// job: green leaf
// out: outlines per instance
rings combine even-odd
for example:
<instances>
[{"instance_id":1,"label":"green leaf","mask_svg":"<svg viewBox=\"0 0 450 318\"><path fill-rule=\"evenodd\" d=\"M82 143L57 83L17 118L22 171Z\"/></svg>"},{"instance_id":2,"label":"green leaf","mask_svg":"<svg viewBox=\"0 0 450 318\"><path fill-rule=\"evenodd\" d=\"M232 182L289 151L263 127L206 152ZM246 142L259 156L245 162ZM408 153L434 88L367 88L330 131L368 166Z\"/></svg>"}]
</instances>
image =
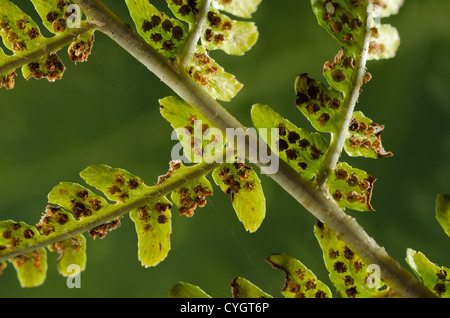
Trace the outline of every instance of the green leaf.
<instances>
[{"instance_id":1,"label":"green leaf","mask_svg":"<svg viewBox=\"0 0 450 318\"><path fill-rule=\"evenodd\" d=\"M395 57L395 56L400 44L400 37L398 32L396 28L390 25L383 24L376 27L372 28L371 39L369 46L369 50L368 59L370 60L389 59Z\"/></svg>"},{"instance_id":2,"label":"green leaf","mask_svg":"<svg viewBox=\"0 0 450 318\"><path fill-rule=\"evenodd\" d=\"M0 0L0 25L2 29L1 36L2 36L5 47L14 52L15 55L21 55L25 53L39 48L39 43L43 41L44 39L36 23L18 7L9 0Z\"/></svg>"},{"instance_id":3,"label":"green leaf","mask_svg":"<svg viewBox=\"0 0 450 318\"><path fill-rule=\"evenodd\" d=\"M311 123L314 128L320 132L324 132L337 133L344 119L345 111L342 106L343 102L342 93L322 83L316 81L308 76L308 74L301 74L296 78L295 88L297 97L296 104L298 108Z\"/></svg>"},{"instance_id":4,"label":"green leaf","mask_svg":"<svg viewBox=\"0 0 450 318\"><path fill-rule=\"evenodd\" d=\"M157 265L166 258L170 249L171 219L171 214L170 210L173 205L166 198L162 198L142 206L134 210L130 213L130 218L134 221L138 238L138 258L143 266L148 267Z\"/></svg>"},{"instance_id":5,"label":"green leaf","mask_svg":"<svg viewBox=\"0 0 450 318\"><path fill-rule=\"evenodd\" d=\"M159 10L150 4L148 0L126 0L126 4L135 23L138 33L145 39L148 44L157 50L163 55L170 58L176 58L183 50L187 31L185 25L181 22L179 20L170 18L164 13L159 12Z\"/></svg>"},{"instance_id":6,"label":"green leaf","mask_svg":"<svg viewBox=\"0 0 450 318\"><path fill-rule=\"evenodd\" d=\"M313 272L308 269L299 261L288 254L274 254L265 259L273 268L281 270L285 273L285 283L281 292L285 298L330 298L332 297L330 289L313 274Z\"/></svg>"},{"instance_id":7,"label":"green leaf","mask_svg":"<svg viewBox=\"0 0 450 318\"><path fill-rule=\"evenodd\" d=\"M326 266L330 274L330 278L337 292L338 296L346 298L369 298L384 297L389 291L389 289L382 289L384 285L379 276L379 268L374 264L368 264L365 262L330 230L325 224L318 222L315 227L314 232L322 250Z\"/></svg>"},{"instance_id":8,"label":"green leaf","mask_svg":"<svg viewBox=\"0 0 450 318\"><path fill-rule=\"evenodd\" d=\"M450 269L445 267L440 267L433 263L429 261L423 253L408 249L406 261L414 272L421 280L423 284L439 297L446 298L450 298Z\"/></svg>"},{"instance_id":9,"label":"green leaf","mask_svg":"<svg viewBox=\"0 0 450 318\"><path fill-rule=\"evenodd\" d=\"M236 298L254 298L252 299L261 298L273 298L272 296L266 293L246 279L241 277L237 277L235 278L234 278L231 284L233 297Z\"/></svg>"},{"instance_id":10,"label":"green leaf","mask_svg":"<svg viewBox=\"0 0 450 318\"><path fill-rule=\"evenodd\" d=\"M171 125L175 130L180 141L183 147L185 156L192 162L199 163L204 161L211 163L216 161L216 157L222 155L224 149L225 141L220 130L212 126L210 122L193 107L177 97L168 97L160 100L160 110L162 115Z\"/></svg>"},{"instance_id":11,"label":"green leaf","mask_svg":"<svg viewBox=\"0 0 450 318\"><path fill-rule=\"evenodd\" d=\"M16 257L10 260L17 272L17 274L21 287L36 287L42 285L46 278L47 268L47 263L46 250L42 248L32 252L22 255Z\"/></svg>"},{"instance_id":12,"label":"green leaf","mask_svg":"<svg viewBox=\"0 0 450 318\"><path fill-rule=\"evenodd\" d=\"M373 185L376 180L376 178L359 169L353 168L346 163L338 163L334 172L330 177L327 184L329 191L336 203L344 209L349 208L356 211L374 211L374 210L370 202L373 189Z\"/></svg>"},{"instance_id":13,"label":"green leaf","mask_svg":"<svg viewBox=\"0 0 450 318\"><path fill-rule=\"evenodd\" d=\"M348 155L353 157L362 156L368 158L380 158L389 157L393 155L391 152L386 152L382 145L381 136L385 126L381 126L375 123L361 112L358 111L353 113L353 117L348 131L349 137L346 139L344 148Z\"/></svg>"},{"instance_id":14,"label":"green leaf","mask_svg":"<svg viewBox=\"0 0 450 318\"><path fill-rule=\"evenodd\" d=\"M246 0L234 1L216 0L212 1L213 6L220 10L222 10L242 18L251 18L251 15L256 12L258 6L262 0Z\"/></svg>"},{"instance_id":15,"label":"green leaf","mask_svg":"<svg viewBox=\"0 0 450 318\"><path fill-rule=\"evenodd\" d=\"M374 13L376 17L380 17L381 18L386 17L397 14L399 11L400 7L404 4L404 0L384 0L380 1L374 1Z\"/></svg>"},{"instance_id":16,"label":"green leaf","mask_svg":"<svg viewBox=\"0 0 450 318\"><path fill-rule=\"evenodd\" d=\"M202 45L209 50L222 50L226 53L232 55L242 55L253 47L257 40L259 35L256 27L253 22L246 22L233 20L213 9L210 9L207 15L207 19L202 38Z\"/></svg>"},{"instance_id":17,"label":"green leaf","mask_svg":"<svg viewBox=\"0 0 450 318\"><path fill-rule=\"evenodd\" d=\"M144 267L155 266L165 259L170 249L171 217L170 209L172 205L166 198L162 197L142 205L130 212L130 217L134 221L138 237L138 257ZM111 200L122 203L142 199L152 189L144 184L142 180L134 175L122 169L114 168L105 165L91 166L80 174L86 182L104 193Z\"/></svg>"},{"instance_id":18,"label":"green leaf","mask_svg":"<svg viewBox=\"0 0 450 318\"><path fill-rule=\"evenodd\" d=\"M251 113L253 123L255 127L261 131L261 128L270 129L274 128L279 130L279 139L273 140L272 134L260 135L261 137L281 159L289 164L294 170L303 175L306 179L310 179L318 173L320 167L323 162L324 156L327 150L327 142L321 134L315 133L311 133L306 130L297 127L289 121L281 116L268 106L258 104L253 106Z\"/></svg>"},{"instance_id":19,"label":"green leaf","mask_svg":"<svg viewBox=\"0 0 450 318\"><path fill-rule=\"evenodd\" d=\"M40 239L39 234L36 228L27 224L23 222L17 222L10 220L6 221L0 221L0 255L2 255L12 251L25 248L38 243Z\"/></svg>"},{"instance_id":20,"label":"green leaf","mask_svg":"<svg viewBox=\"0 0 450 318\"><path fill-rule=\"evenodd\" d=\"M179 282L170 288L169 291L168 297L171 298L211 298L211 297L198 287L187 283L181 282Z\"/></svg>"},{"instance_id":21,"label":"green leaf","mask_svg":"<svg viewBox=\"0 0 450 318\"><path fill-rule=\"evenodd\" d=\"M211 183L207 180L205 176L203 176L189 182L178 189L176 191L172 192L171 199L178 209L180 215L184 215L188 217L192 217L197 207L204 207L206 204L206 197L209 195L213 195L213 189ZM182 175L187 168L180 163L176 163L178 166L175 172L171 175Z\"/></svg>"},{"instance_id":22,"label":"green leaf","mask_svg":"<svg viewBox=\"0 0 450 318\"><path fill-rule=\"evenodd\" d=\"M190 0L180 0L176 1L170 0L166 0L169 7L174 15L180 20L188 22L191 26L196 23L196 17L200 10L203 5L204 0L188 1Z\"/></svg>"},{"instance_id":23,"label":"green leaf","mask_svg":"<svg viewBox=\"0 0 450 318\"><path fill-rule=\"evenodd\" d=\"M243 86L235 77L235 76L227 72L221 67L210 57L205 49L201 46L197 46L195 51L187 65L186 70L196 83L203 87L212 98L222 101L229 101L236 96Z\"/></svg>"},{"instance_id":24,"label":"green leaf","mask_svg":"<svg viewBox=\"0 0 450 318\"><path fill-rule=\"evenodd\" d=\"M150 191L151 187L147 186L140 178L123 169L115 168L105 165L97 165L86 168L80 175L86 183L96 188L105 194L108 199L117 202L125 203L131 200L135 200L143 197L146 193Z\"/></svg>"},{"instance_id":25,"label":"green leaf","mask_svg":"<svg viewBox=\"0 0 450 318\"><path fill-rule=\"evenodd\" d=\"M72 3L58 0L31 0L35 7L42 20L45 27L51 32L55 34L63 33L71 29L69 24L68 26L68 19L69 13L74 14L71 17L69 22L75 23L74 19L75 15L79 14L81 19L81 12L69 12L69 5Z\"/></svg>"},{"instance_id":26,"label":"green leaf","mask_svg":"<svg viewBox=\"0 0 450 318\"><path fill-rule=\"evenodd\" d=\"M62 62L57 54L52 54L45 56L39 60L27 64L22 67L22 73L25 79L27 80L31 78L39 79L46 78L51 82L61 79L63 75L66 68Z\"/></svg>"},{"instance_id":27,"label":"green leaf","mask_svg":"<svg viewBox=\"0 0 450 318\"><path fill-rule=\"evenodd\" d=\"M213 178L216 184L226 193L231 195L232 205L237 214L239 220L243 223L246 230L254 233L260 226L265 216L266 208L264 195L259 178L253 169L250 167L240 163L235 163L233 164L225 164L213 171Z\"/></svg>"},{"instance_id":28,"label":"green leaf","mask_svg":"<svg viewBox=\"0 0 450 318\"><path fill-rule=\"evenodd\" d=\"M81 20L82 12L70 6L70 2L55 0L32 0L32 1L46 28L56 35L52 38L47 38L43 36L37 24L17 6L8 0L0 0L0 35L6 48L12 51L12 55L7 55L0 49L0 64L8 64L17 65L19 59L23 75L26 80L32 78L39 79L46 78L51 82L61 78L66 68L56 53L61 47L69 45L69 54L73 62L81 62L86 61L91 52L94 39L95 27L90 25L88 21ZM15 71L9 71L5 74L0 74L0 88L12 89L15 83L13 77L17 75ZM54 46L55 42L59 46L50 53L46 50L47 46Z\"/></svg>"},{"instance_id":29,"label":"green leaf","mask_svg":"<svg viewBox=\"0 0 450 318\"><path fill-rule=\"evenodd\" d=\"M351 91L353 87L353 79L355 72L355 63L356 63L354 55L347 50L342 48L336 55L333 61L327 61L324 65L323 70L323 74L331 88L343 93L342 94L343 98L348 95ZM341 103L345 102L344 100L340 100ZM333 109L338 105L334 105Z\"/></svg>"},{"instance_id":30,"label":"green leaf","mask_svg":"<svg viewBox=\"0 0 450 318\"><path fill-rule=\"evenodd\" d=\"M329 32L339 43L342 46L354 55L358 56L361 49L365 32L365 26L367 18L366 7L367 9L367 0L353 1L338 0L333 2L328 0L311 0L313 10L318 20L319 24Z\"/></svg>"},{"instance_id":31,"label":"green leaf","mask_svg":"<svg viewBox=\"0 0 450 318\"><path fill-rule=\"evenodd\" d=\"M79 274L79 272L75 272L72 270L73 266L71 265L78 265L80 272L85 270L86 266L87 259L86 254L86 240L82 233L66 240L55 243L49 246L50 251L54 252L58 252L60 255L57 261L57 268L60 274L66 277Z\"/></svg>"},{"instance_id":32,"label":"green leaf","mask_svg":"<svg viewBox=\"0 0 450 318\"><path fill-rule=\"evenodd\" d=\"M72 213L75 219L81 220L89 218L99 217L99 214L105 212L103 211L108 210L112 207L104 199L85 187L75 183L65 182L61 182L60 184L54 187L48 196L49 202L51 204L59 205L63 209ZM63 224L65 230L72 222L67 222ZM55 213L47 208L47 214ZM49 220L45 220L46 226ZM54 230L59 229L55 227ZM67 218L70 221L70 217Z\"/></svg>"},{"instance_id":33,"label":"green leaf","mask_svg":"<svg viewBox=\"0 0 450 318\"><path fill-rule=\"evenodd\" d=\"M450 235L450 195L446 194L439 194L436 199L436 217L438 221L443 228L445 232L449 237Z\"/></svg>"}]
</instances>

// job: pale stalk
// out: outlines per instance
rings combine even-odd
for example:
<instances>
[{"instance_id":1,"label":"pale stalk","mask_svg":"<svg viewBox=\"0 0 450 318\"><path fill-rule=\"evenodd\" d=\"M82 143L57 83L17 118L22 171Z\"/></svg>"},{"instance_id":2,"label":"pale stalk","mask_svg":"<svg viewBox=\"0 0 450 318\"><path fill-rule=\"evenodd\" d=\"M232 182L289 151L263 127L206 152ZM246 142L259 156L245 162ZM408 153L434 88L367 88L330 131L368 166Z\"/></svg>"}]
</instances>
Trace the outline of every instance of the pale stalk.
<instances>
[{"instance_id":1,"label":"pale stalk","mask_svg":"<svg viewBox=\"0 0 450 318\"><path fill-rule=\"evenodd\" d=\"M204 24L205 24L208 12L211 4L211 0L204 0L202 5L196 17L197 19L193 28L188 35L185 47L180 59L180 63L181 67L186 67L194 52L196 48L198 42L202 34Z\"/></svg>"},{"instance_id":2,"label":"pale stalk","mask_svg":"<svg viewBox=\"0 0 450 318\"><path fill-rule=\"evenodd\" d=\"M345 99L346 103L342 106L345 108L345 114L341 126L337 133L332 135L331 143L324 160L316 181L319 187L325 191L327 181L332 171L334 171L341 155L348 135L348 131L358 99L360 95L360 91L366 71L366 65L368 57L371 34L373 15L373 10L371 2L370 0L367 11L367 19L365 25L365 33L360 56L356 57L356 66L353 78L351 89Z\"/></svg>"}]
</instances>

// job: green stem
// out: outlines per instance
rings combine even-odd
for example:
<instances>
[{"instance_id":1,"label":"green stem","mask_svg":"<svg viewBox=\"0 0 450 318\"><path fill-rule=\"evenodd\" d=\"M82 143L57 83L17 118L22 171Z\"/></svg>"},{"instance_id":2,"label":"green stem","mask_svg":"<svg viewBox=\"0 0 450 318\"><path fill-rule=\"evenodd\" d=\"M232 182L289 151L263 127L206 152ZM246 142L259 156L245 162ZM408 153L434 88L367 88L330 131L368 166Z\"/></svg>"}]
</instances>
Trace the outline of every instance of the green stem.
<instances>
[{"instance_id":1,"label":"green stem","mask_svg":"<svg viewBox=\"0 0 450 318\"><path fill-rule=\"evenodd\" d=\"M328 226L352 249L369 264L376 264L380 266L382 280L401 297L434 297L434 295L409 272L403 268L379 246L375 242L354 219L344 213L338 205L327 198L322 190L303 178L284 161L280 160L278 172L269 176L319 220ZM89 18L99 26L100 30L110 37L157 76L187 102L193 106L210 121L212 125L226 133L227 128L242 128L246 128L191 79L187 73L179 69L168 59L164 57L151 47L135 32L128 27L98 0L75 0ZM247 139L247 145L252 145L252 140ZM257 166L264 167L259 161Z\"/></svg>"}]
</instances>

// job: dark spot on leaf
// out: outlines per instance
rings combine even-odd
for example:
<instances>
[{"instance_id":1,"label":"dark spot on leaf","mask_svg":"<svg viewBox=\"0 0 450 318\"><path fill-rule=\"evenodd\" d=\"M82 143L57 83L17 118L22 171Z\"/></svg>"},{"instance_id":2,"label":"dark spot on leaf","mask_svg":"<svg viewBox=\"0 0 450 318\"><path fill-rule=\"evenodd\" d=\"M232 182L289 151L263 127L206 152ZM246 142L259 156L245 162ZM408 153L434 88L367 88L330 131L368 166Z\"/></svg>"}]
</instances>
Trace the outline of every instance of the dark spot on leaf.
<instances>
[{"instance_id":1,"label":"dark spot on leaf","mask_svg":"<svg viewBox=\"0 0 450 318\"><path fill-rule=\"evenodd\" d=\"M207 18L211 26L217 28L219 27L222 21L220 17L214 12L213 11L209 11L207 15Z\"/></svg>"},{"instance_id":2,"label":"dark spot on leaf","mask_svg":"<svg viewBox=\"0 0 450 318\"><path fill-rule=\"evenodd\" d=\"M53 30L57 33L62 32L64 32L66 28L66 21L63 19L60 19L53 21L52 26Z\"/></svg>"},{"instance_id":3,"label":"dark spot on leaf","mask_svg":"<svg viewBox=\"0 0 450 318\"><path fill-rule=\"evenodd\" d=\"M347 171L344 169L338 169L335 173L336 179L339 180L345 180L347 179L349 175Z\"/></svg>"},{"instance_id":4,"label":"dark spot on leaf","mask_svg":"<svg viewBox=\"0 0 450 318\"><path fill-rule=\"evenodd\" d=\"M355 270L356 273L360 272L362 269L364 265L361 261L362 260L358 259L353 263L353 266Z\"/></svg>"},{"instance_id":5,"label":"dark spot on leaf","mask_svg":"<svg viewBox=\"0 0 450 318\"><path fill-rule=\"evenodd\" d=\"M344 249L344 257L349 260L352 260L355 254L350 248L346 246Z\"/></svg>"},{"instance_id":6,"label":"dark spot on leaf","mask_svg":"<svg viewBox=\"0 0 450 318\"><path fill-rule=\"evenodd\" d=\"M56 222L61 225L62 225L66 224L69 220L68 214L67 216L65 213L58 213L56 217Z\"/></svg>"},{"instance_id":7,"label":"dark spot on leaf","mask_svg":"<svg viewBox=\"0 0 450 318\"><path fill-rule=\"evenodd\" d=\"M140 183L138 179L134 178L132 179L130 179L127 183L128 187L130 190L134 190L138 188L140 185Z\"/></svg>"},{"instance_id":8,"label":"dark spot on leaf","mask_svg":"<svg viewBox=\"0 0 450 318\"><path fill-rule=\"evenodd\" d=\"M308 94L311 99L316 100L317 98L317 96L319 92L319 88L315 86L310 86L308 89Z\"/></svg>"},{"instance_id":9,"label":"dark spot on leaf","mask_svg":"<svg viewBox=\"0 0 450 318\"><path fill-rule=\"evenodd\" d=\"M292 160L296 160L298 156L297 151L294 149L289 149L285 151L287 152L286 153L287 159Z\"/></svg>"},{"instance_id":10,"label":"dark spot on leaf","mask_svg":"<svg viewBox=\"0 0 450 318\"><path fill-rule=\"evenodd\" d=\"M172 34L175 39L179 41L183 38L184 32L182 28L183 27L177 26L175 26L172 30Z\"/></svg>"},{"instance_id":11,"label":"dark spot on leaf","mask_svg":"<svg viewBox=\"0 0 450 318\"><path fill-rule=\"evenodd\" d=\"M289 143L295 143L300 139L300 135L298 133L291 131L288 135L288 139Z\"/></svg>"},{"instance_id":12,"label":"dark spot on leaf","mask_svg":"<svg viewBox=\"0 0 450 318\"><path fill-rule=\"evenodd\" d=\"M348 289L345 292L347 296L351 298L355 298L357 294L357 290L356 287L352 287Z\"/></svg>"},{"instance_id":13,"label":"dark spot on leaf","mask_svg":"<svg viewBox=\"0 0 450 318\"><path fill-rule=\"evenodd\" d=\"M321 290L320 290L316 292L314 296L316 298L326 298L327 296L325 292Z\"/></svg>"},{"instance_id":14,"label":"dark spot on leaf","mask_svg":"<svg viewBox=\"0 0 450 318\"><path fill-rule=\"evenodd\" d=\"M312 279L308 280L305 284L305 286L306 290L315 289L317 285L317 283L315 279Z\"/></svg>"},{"instance_id":15,"label":"dark spot on leaf","mask_svg":"<svg viewBox=\"0 0 450 318\"><path fill-rule=\"evenodd\" d=\"M154 205L154 207L155 211L160 214L163 214L166 210L171 208L171 205L162 203L160 202L159 202Z\"/></svg>"},{"instance_id":16,"label":"dark spot on leaf","mask_svg":"<svg viewBox=\"0 0 450 318\"><path fill-rule=\"evenodd\" d=\"M87 198L89 194L87 190L81 190L77 192L77 196L83 200L83 201L87 199L85 198Z\"/></svg>"},{"instance_id":17,"label":"dark spot on leaf","mask_svg":"<svg viewBox=\"0 0 450 318\"><path fill-rule=\"evenodd\" d=\"M331 107L334 111L335 110L339 109L340 105L340 101L334 98L334 99L331 100L330 105L330 109Z\"/></svg>"},{"instance_id":18,"label":"dark spot on leaf","mask_svg":"<svg viewBox=\"0 0 450 318\"><path fill-rule=\"evenodd\" d=\"M322 113L318 119L319 123L323 126L327 124L330 119L330 115L326 113Z\"/></svg>"},{"instance_id":19,"label":"dark spot on leaf","mask_svg":"<svg viewBox=\"0 0 450 318\"><path fill-rule=\"evenodd\" d=\"M109 194L111 195L115 195L116 193L121 192L121 189L116 185L114 185L112 186L107 189Z\"/></svg>"},{"instance_id":20,"label":"dark spot on leaf","mask_svg":"<svg viewBox=\"0 0 450 318\"><path fill-rule=\"evenodd\" d=\"M306 105L306 110L307 110L309 114L315 114L320 110L320 106L317 104L313 103Z\"/></svg>"},{"instance_id":21,"label":"dark spot on leaf","mask_svg":"<svg viewBox=\"0 0 450 318\"><path fill-rule=\"evenodd\" d=\"M277 127L279 130L279 135L281 136L285 136L287 132L286 129L286 125L284 123L280 123L280 125L279 123Z\"/></svg>"},{"instance_id":22,"label":"dark spot on leaf","mask_svg":"<svg viewBox=\"0 0 450 318\"><path fill-rule=\"evenodd\" d=\"M173 42L169 40L170 41L167 41L163 42L162 48L166 51L170 51L173 50L174 46Z\"/></svg>"},{"instance_id":23,"label":"dark spot on leaf","mask_svg":"<svg viewBox=\"0 0 450 318\"><path fill-rule=\"evenodd\" d=\"M283 151L289 148L289 146L287 142L283 139L279 139L278 144L278 149L279 151Z\"/></svg>"},{"instance_id":24,"label":"dark spot on leaf","mask_svg":"<svg viewBox=\"0 0 450 318\"><path fill-rule=\"evenodd\" d=\"M126 202L129 198L129 196L128 192L124 192L120 193L117 197L122 203Z\"/></svg>"},{"instance_id":25,"label":"dark spot on leaf","mask_svg":"<svg viewBox=\"0 0 450 318\"><path fill-rule=\"evenodd\" d=\"M349 286L354 284L354 280L352 276L348 275L346 277L345 275L344 282L345 286Z\"/></svg>"},{"instance_id":26,"label":"dark spot on leaf","mask_svg":"<svg viewBox=\"0 0 450 318\"><path fill-rule=\"evenodd\" d=\"M159 215L158 218L158 223L161 224L165 224L167 221L168 220L166 216L164 215Z\"/></svg>"},{"instance_id":27,"label":"dark spot on leaf","mask_svg":"<svg viewBox=\"0 0 450 318\"><path fill-rule=\"evenodd\" d=\"M12 225L11 223L11 227L13 230L17 230L22 226L18 223L13 223Z\"/></svg>"},{"instance_id":28,"label":"dark spot on leaf","mask_svg":"<svg viewBox=\"0 0 450 318\"><path fill-rule=\"evenodd\" d=\"M310 142L306 139L303 139L299 141L299 145L302 149L306 149L307 147L311 146Z\"/></svg>"},{"instance_id":29,"label":"dark spot on leaf","mask_svg":"<svg viewBox=\"0 0 450 318\"><path fill-rule=\"evenodd\" d=\"M309 99L308 95L301 93L300 92L297 96L296 103L297 106L300 106L305 103L309 102L310 99Z\"/></svg>"},{"instance_id":30,"label":"dark spot on leaf","mask_svg":"<svg viewBox=\"0 0 450 318\"><path fill-rule=\"evenodd\" d=\"M163 38L161 34L157 33L155 33L151 35L150 38L153 42L157 43L161 41L162 41Z\"/></svg>"},{"instance_id":31,"label":"dark spot on leaf","mask_svg":"<svg viewBox=\"0 0 450 318\"><path fill-rule=\"evenodd\" d=\"M38 29L34 27L30 28L27 32L27 34L30 40L32 40L39 36L40 34Z\"/></svg>"},{"instance_id":32,"label":"dark spot on leaf","mask_svg":"<svg viewBox=\"0 0 450 318\"><path fill-rule=\"evenodd\" d=\"M148 206L144 206L139 208L138 209L138 215L139 219L143 220L147 220L148 219L150 215Z\"/></svg>"},{"instance_id":33,"label":"dark spot on leaf","mask_svg":"<svg viewBox=\"0 0 450 318\"><path fill-rule=\"evenodd\" d=\"M58 13L54 11L52 11L48 13L46 17L48 22L52 23L57 19L58 15Z\"/></svg>"},{"instance_id":34,"label":"dark spot on leaf","mask_svg":"<svg viewBox=\"0 0 450 318\"><path fill-rule=\"evenodd\" d=\"M353 174L349 177L351 178L348 178L347 182L350 187L355 187L357 186L359 182L359 178L354 174Z\"/></svg>"},{"instance_id":35,"label":"dark spot on leaf","mask_svg":"<svg viewBox=\"0 0 450 318\"><path fill-rule=\"evenodd\" d=\"M117 176L116 174L113 180L113 183L118 186L120 187L124 185L125 183L125 178L123 174L118 174Z\"/></svg>"},{"instance_id":36,"label":"dark spot on leaf","mask_svg":"<svg viewBox=\"0 0 450 318\"><path fill-rule=\"evenodd\" d=\"M342 274L340 273L345 273L347 271L347 267L343 262L337 261L338 262L334 263L334 269L336 272Z\"/></svg>"},{"instance_id":37,"label":"dark spot on leaf","mask_svg":"<svg viewBox=\"0 0 450 318\"><path fill-rule=\"evenodd\" d=\"M331 248L328 252L328 254L329 258L333 260L334 259L339 256L339 251L335 250Z\"/></svg>"},{"instance_id":38,"label":"dark spot on leaf","mask_svg":"<svg viewBox=\"0 0 450 318\"><path fill-rule=\"evenodd\" d=\"M439 283L435 285L433 289L436 293L439 297L440 296L446 292L446 288L445 284L441 283Z\"/></svg>"},{"instance_id":39,"label":"dark spot on leaf","mask_svg":"<svg viewBox=\"0 0 450 318\"><path fill-rule=\"evenodd\" d=\"M446 280L447 272L443 269L440 270L440 271L436 273L437 276L439 280L445 281Z\"/></svg>"},{"instance_id":40,"label":"dark spot on leaf","mask_svg":"<svg viewBox=\"0 0 450 318\"><path fill-rule=\"evenodd\" d=\"M89 231L89 235L94 239L98 238L103 239L107 234L107 232L117 229L121 224L120 220L121 216L119 218L108 223L100 225L100 226L94 228Z\"/></svg>"},{"instance_id":41,"label":"dark spot on leaf","mask_svg":"<svg viewBox=\"0 0 450 318\"><path fill-rule=\"evenodd\" d=\"M12 237L12 231L10 229L6 229L8 230L3 231L2 236L3 238L8 240L9 239Z\"/></svg>"},{"instance_id":42,"label":"dark spot on leaf","mask_svg":"<svg viewBox=\"0 0 450 318\"><path fill-rule=\"evenodd\" d=\"M337 190L332 194L334 195L332 195L334 200L338 202L339 202L343 199L343 195L341 191Z\"/></svg>"},{"instance_id":43,"label":"dark spot on leaf","mask_svg":"<svg viewBox=\"0 0 450 318\"><path fill-rule=\"evenodd\" d=\"M102 207L102 202L98 199L92 199L94 200L90 200L89 203L91 207L94 211L99 211Z\"/></svg>"},{"instance_id":44,"label":"dark spot on leaf","mask_svg":"<svg viewBox=\"0 0 450 318\"><path fill-rule=\"evenodd\" d=\"M172 30L173 26L172 22L169 20L167 19L163 21L162 26L163 30L166 32L168 32Z\"/></svg>"},{"instance_id":45,"label":"dark spot on leaf","mask_svg":"<svg viewBox=\"0 0 450 318\"><path fill-rule=\"evenodd\" d=\"M313 146L312 145L310 149L312 157L312 158L316 160L320 158L320 157L323 153L314 145Z\"/></svg>"}]
</instances>

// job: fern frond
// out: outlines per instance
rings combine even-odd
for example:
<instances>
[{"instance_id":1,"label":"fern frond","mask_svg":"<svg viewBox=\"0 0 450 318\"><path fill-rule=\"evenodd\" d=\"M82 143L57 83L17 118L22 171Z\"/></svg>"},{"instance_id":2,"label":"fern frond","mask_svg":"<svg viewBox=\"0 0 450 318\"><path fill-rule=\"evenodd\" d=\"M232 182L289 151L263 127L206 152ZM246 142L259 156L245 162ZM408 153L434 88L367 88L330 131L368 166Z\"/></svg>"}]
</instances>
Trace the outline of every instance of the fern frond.
<instances>
[{"instance_id":1,"label":"fern frond","mask_svg":"<svg viewBox=\"0 0 450 318\"><path fill-rule=\"evenodd\" d=\"M161 13L155 6L144 0L127 0L126 2L136 26L138 32L150 46L166 57L175 60L192 79L203 88L215 99L223 101L229 101L238 93L242 86L233 75L226 72L209 56L208 51L213 50L222 50L228 54L241 55L250 49L257 41L258 33L256 26L251 22L235 21L213 8L217 1L208 7L209 1L167 1L170 9L177 19L169 19L165 13ZM245 15L253 10L247 10L243 7L240 12ZM190 35L198 31L200 38ZM201 45L196 42L201 39ZM224 8L223 4L218 8ZM236 11L235 7L232 11Z\"/></svg>"},{"instance_id":2,"label":"fern frond","mask_svg":"<svg viewBox=\"0 0 450 318\"><path fill-rule=\"evenodd\" d=\"M219 168L215 169L212 176L215 182L223 191L231 196L232 205L239 219L247 230L251 232L255 232L261 224L265 216L265 199L260 180L253 168L243 163L239 163L235 157L228 157L224 159L222 155L224 149L226 145L226 137L193 107L180 99L175 97L168 97L161 100L160 101L162 115L171 125L174 129L180 142L183 147L185 156L192 162L216 162L220 163ZM233 149L228 148L228 152L233 152ZM213 190L206 190L207 193ZM210 188L209 184L206 189Z\"/></svg>"},{"instance_id":3,"label":"fern frond","mask_svg":"<svg viewBox=\"0 0 450 318\"><path fill-rule=\"evenodd\" d=\"M86 61L91 52L94 40L95 26L86 21L81 21L81 12L68 1L51 0L47 1L41 0L32 0L34 5L46 28L55 35L49 39L43 36L37 23L33 21L31 17L23 12L20 8L8 0L0 0L0 18L1 36L6 47L12 54L8 55L0 49L0 88L12 89L15 84L14 78L17 74L16 69L22 66L22 73L25 79L33 78L38 79L46 78L51 82L62 78L65 67L56 52L62 48L68 46L68 53L73 62L81 62Z\"/></svg>"},{"instance_id":4,"label":"fern frond","mask_svg":"<svg viewBox=\"0 0 450 318\"><path fill-rule=\"evenodd\" d=\"M148 186L138 177L125 170L102 165L89 167L80 174L86 183L101 192L104 196L98 195L92 190L77 183L63 182L53 188L48 197L49 205L38 224L33 226L11 220L0 222L0 263L5 267L5 260L12 262L17 271L22 286L29 287L38 286L44 282L47 268L45 247L60 254L57 263L58 271L64 276L75 275L68 265L76 264L81 272L86 266L86 241L82 233L87 232L93 239L105 237L108 232L120 227L122 216L128 213L135 224L138 240L138 258L144 267L155 266L165 259L170 249L171 219L171 210L173 205L165 196L171 193L179 209L180 214L187 214L177 197L180 191L195 192L196 196L191 198L196 204L190 207L192 212L197 206L202 207L206 204L205 196L212 195L210 183L203 177L217 167L217 164L203 164L187 167L177 162L172 162L168 173L160 177L156 186Z\"/></svg>"},{"instance_id":5,"label":"fern frond","mask_svg":"<svg viewBox=\"0 0 450 318\"><path fill-rule=\"evenodd\" d=\"M443 298L450 298L450 268L442 266L441 267L433 263L422 253L416 251L412 249L407 249L407 255L406 260L409 265L422 282L428 288L437 296Z\"/></svg>"}]
</instances>

